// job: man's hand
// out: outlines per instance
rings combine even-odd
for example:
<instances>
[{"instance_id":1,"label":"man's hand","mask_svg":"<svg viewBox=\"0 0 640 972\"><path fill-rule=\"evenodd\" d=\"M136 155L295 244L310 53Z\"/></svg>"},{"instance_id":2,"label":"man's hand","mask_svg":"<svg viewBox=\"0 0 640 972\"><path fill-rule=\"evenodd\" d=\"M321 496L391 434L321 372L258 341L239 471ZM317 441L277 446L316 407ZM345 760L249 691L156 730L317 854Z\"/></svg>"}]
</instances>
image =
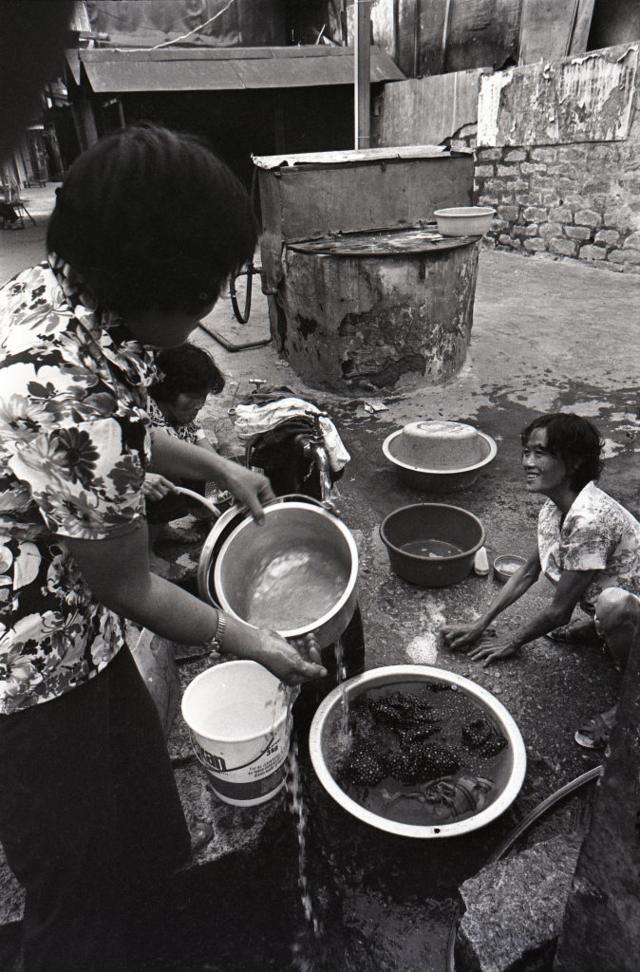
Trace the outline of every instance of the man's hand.
<instances>
[{"instance_id":1,"label":"man's hand","mask_svg":"<svg viewBox=\"0 0 640 972\"><path fill-rule=\"evenodd\" d=\"M513 656L517 654L519 650L519 646L510 642L499 642L491 644L483 644L471 650L468 655L471 660L478 662L482 661L482 667L484 668L493 663Z\"/></svg>"},{"instance_id":2,"label":"man's hand","mask_svg":"<svg viewBox=\"0 0 640 972\"><path fill-rule=\"evenodd\" d=\"M264 519L263 505L276 498L271 486L268 477L232 462L227 462L224 474L224 484L238 502L248 508L256 523L262 523Z\"/></svg>"},{"instance_id":3,"label":"man's hand","mask_svg":"<svg viewBox=\"0 0 640 972\"><path fill-rule=\"evenodd\" d=\"M159 501L169 493L174 491L174 483L160 474L147 472L143 484L143 492L146 498L155 501Z\"/></svg>"},{"instance_id":4,"label":"man's hand","mask_svg":"<svg viewBox=\"0 0 640 972\"><path fill-rule=\"evenodd\" d=\"M477 642L486 629L477 621L472 623L457 625L446 625L441 628L440 631L444 645L452 651L463 651Z\"/></svg>"}]
</instances>

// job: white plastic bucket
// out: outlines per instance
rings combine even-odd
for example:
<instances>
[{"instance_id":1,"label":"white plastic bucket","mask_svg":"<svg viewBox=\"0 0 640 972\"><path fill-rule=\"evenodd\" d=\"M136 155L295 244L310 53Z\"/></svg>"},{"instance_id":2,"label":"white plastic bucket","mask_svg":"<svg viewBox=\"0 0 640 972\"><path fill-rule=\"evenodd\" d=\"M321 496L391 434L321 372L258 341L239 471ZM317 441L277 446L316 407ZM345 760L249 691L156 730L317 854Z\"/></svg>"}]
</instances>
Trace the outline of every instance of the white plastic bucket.
<instances>
[{"instance_id":1,"label":"white plastic bucket","mask_svg":"<svg viewBox=\"0 0 640 972\"><path fill-rule=\"evenodd\" d=\"M285 763L289 748L290 722L288 718L287 698L284 688L277 678L257 662L240 660L219 664L201 673L188 686L182 698L182 715L190 730L195 754L206 770L215 793L223 802L237 806L252 806L267 802L283 787L286 769Z\"/></svg>"}]
</instances>

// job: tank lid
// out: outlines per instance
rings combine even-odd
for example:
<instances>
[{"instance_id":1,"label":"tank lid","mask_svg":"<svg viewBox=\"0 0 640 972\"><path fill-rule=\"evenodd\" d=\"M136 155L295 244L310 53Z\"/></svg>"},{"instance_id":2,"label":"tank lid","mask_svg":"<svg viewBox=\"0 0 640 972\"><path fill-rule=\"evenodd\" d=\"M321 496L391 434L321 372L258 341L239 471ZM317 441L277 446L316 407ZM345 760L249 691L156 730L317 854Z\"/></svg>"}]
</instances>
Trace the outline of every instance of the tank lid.
<instances>
[{"instance_id":1,"label":"tank lid","mask_svg":"<svg viewBox=\"0 0 640 972\"><path fill-rule=\"evenodd\" d=\"M258 168L265 170L278 170L295 167L306 166L318 167L344 165L351 166L363 164L387 163L408 160L437 159L447 159L474 155L471 150L453 151L442 145L411 145L407 146L380 147L365 149L338 150L323 152L296 153L262 156L252 155L252 162Z\"/></svg>"},{"instance_id":2,"label":"tank lid","mask_svg":"<svg viewBox=\"0 0 640 972\"><path fill-rule=\"evenodd\" d=\"M287 244L288 249L305 253L348 257L355 256L379 256L444 251L470 244L478 241L478 236L452 237L445 237L437 231L436 224L428 224L423 227L405 229L343 234L324 238L298 241Z\"/></svg>"}]
</instances>

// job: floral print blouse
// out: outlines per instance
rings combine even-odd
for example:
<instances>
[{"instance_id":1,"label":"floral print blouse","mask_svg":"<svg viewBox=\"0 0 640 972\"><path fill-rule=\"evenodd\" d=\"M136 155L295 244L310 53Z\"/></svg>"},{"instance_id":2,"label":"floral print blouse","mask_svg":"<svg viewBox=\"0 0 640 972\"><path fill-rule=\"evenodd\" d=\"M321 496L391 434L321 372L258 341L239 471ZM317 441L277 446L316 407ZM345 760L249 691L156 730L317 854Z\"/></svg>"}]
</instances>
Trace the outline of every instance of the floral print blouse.
<instances>
[{"instance_id":1,"label":"floral print blouse","mask_svg":"<svg viewBox=\"0 0 640 972\"><path fill-rule=\"evenodd\" d=\"M164 415L161 409L151 395L148 397L148 413L154 427L163 428L171 435L181 440L192 444L196 444L201 440L205 439L206 435L200 424L195 421L182 425L173 422Z\"/></svg>"},{"instance_id":2,"label":"floral print blouse","mask_svg":"<svg viewBox=\"0 0 640 972\"><path fill-rule=\"evenodd\" d=\"M151 353L143 348L117 315L97 310L70 267L52 256L46 264L21 272L0 290L0 714L8 714L57 697L86 682L104 668L124 644L124 620L96 601L65 546L65 538L103 539L116 537L142 525L145 507L142 488L149 451L147 387L156 377Z\"/></svg>"},{"instance_id":3,"label":"floral print blouse","mask_svg":"<svg viewBox=\"0 0 640 972\"><path fill-rule=\"evenodd\" d=\"M580 603L587 613L593 615L599 594L606 588L616 586L635 594L640 594L640 524L631 513L591 481L579 492L562 523L560 509L548 498L540 511L538 523L538 549L542 570L552 583L557 583L563 571L598 571L594 579L584 593Z\"/></svg>"}]
</instances>

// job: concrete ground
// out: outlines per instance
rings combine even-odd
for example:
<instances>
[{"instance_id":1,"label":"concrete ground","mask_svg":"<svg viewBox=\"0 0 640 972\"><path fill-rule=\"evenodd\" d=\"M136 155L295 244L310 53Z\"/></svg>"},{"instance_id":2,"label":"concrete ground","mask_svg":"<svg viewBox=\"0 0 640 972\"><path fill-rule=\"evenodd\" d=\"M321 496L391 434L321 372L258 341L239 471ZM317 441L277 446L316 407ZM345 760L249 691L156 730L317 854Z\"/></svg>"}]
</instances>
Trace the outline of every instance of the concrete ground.
<instances>
[{"instance_id":1,"label":"concrete ground","mask_svg":"<svg viewBox=\"0 0 640 972\"><path fill-rule=\"evenodd\" d=\"M484 523L490 559L501 553L524 553L533 546L540 499L526 495L521 474L519 432L534 417L549 410L574 411L594 419L606 441L607 460L602 486L639 516L638 472L640 420L637 380L640 364L637 333L640 279L544 257L529 258L484 249L481 255L472 344L462 373L445 385L397 393L386 398L387 410L369 414L363 406L373 395L345 399L305 387L271 345L255 350L232 354L199 329L193 339L211 350L228 378L224 394L206 405L203 424L232 440L232 426L225 414L232 403L250 391L250 378L260 378L274 386L284 385L321 406L332 416L352 457L340 487L343 519L356 538L361 558L360 596L367 648L366 668L404 662L431 663L469 677L497 695L519 724L527 747L528 771L523 790L507 822L511 825L556 789L599 761L598 756L576 747L572 733L586 717L609 706L616 696L616 679L608 659L594 649L559 649L543 638L523 650L521 656L486 669L441 649L436 632L443 621L468 621L482 611L499 590L496 580L473 577L452 588L427 591L411 587L391 573L378 530L382 519L396 507L424 500L451 502L473 511ZM495 464L469 489L456 495L421 495L400 484L382 456L383 438L405 422L438 417L470 421L495 438L499 448ZM37 226L0 234L0 281L42 256L45 215L36 215ZM237 325L225 296L205 323L235 342L269 336L265 297L257 293L248 326ZM500 633L508 633L550 595L544 580L496 622ZM574 828L578 809L570 802L539 826L532 840ZM24 194L45 211L52 187Z\"/></svg>"}]
</instances>

